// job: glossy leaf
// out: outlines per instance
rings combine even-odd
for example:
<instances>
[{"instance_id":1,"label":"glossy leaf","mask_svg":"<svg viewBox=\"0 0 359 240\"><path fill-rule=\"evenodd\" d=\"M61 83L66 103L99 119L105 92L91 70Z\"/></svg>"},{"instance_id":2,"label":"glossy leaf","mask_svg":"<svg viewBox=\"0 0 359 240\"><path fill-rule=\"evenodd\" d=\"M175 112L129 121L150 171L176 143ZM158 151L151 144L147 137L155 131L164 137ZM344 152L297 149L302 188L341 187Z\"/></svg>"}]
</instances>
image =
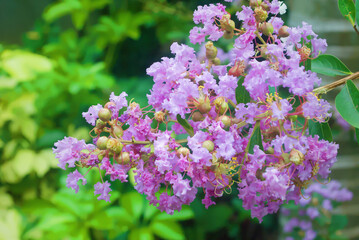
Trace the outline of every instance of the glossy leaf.
<instances>
[{"instance_id":1,"label":"glossy leaf","mask_svg":"<svg viewBox=\"0 0 359 240\"><path fill-rule=\"evenodd\" d=\"M356 22L357 24L356 25L358 30L359 26L359 1L357 0L355 2L356 16Z\"/></svg>"},{"instance_id":2,"label":"glossy leaf","mask_svg":"<svg viewBox=\"0 0 359 240\"><path fill-rule=\"evenodd\" d=\"M183 119L178 113L177 118L177 120L180 125L184 128L189 135L190 136L192 137L194 135L194 131L193 128L186 119Z\"/></svg>"},{"instance_id":3,"label":"glossy leaf","mask_svg":"<svg viewBox=\"0 0 359 240\"><path fill-rule=\"evenodd\" d=\"M238 85L235 91L235 95L237 103L237 104L242 103L247 104L245 103L249 103L251 99L250 98L249 92L247 91L243 85L244 81L244 77L242 76L241 76L238 81Z\"/></svg>"},{"instance_id":4,"label":"glossy leaf","mask_svg":"<svg viewBox=\"0 0 359 240\"><path fill-rule=\"evenodd\" d=\"M355 14L356 16L355 10L355 6L353 0L338 0L338 3L339 9L341 13L352 25L353 27L355 24Z\"/></svg>"},{"instance_id":5,"label":"glossy leaf","mask_svg":"<svg viewBox=\"0 0 359 240\"><path fill-rule=\"evenodd\" d=\"M359 91L352 81L350 80L349 79L344 87L336 97L335 102L335 103L336 108L340 114L348 123L356 128L359 128Z\"/></svg>"},{"instance_id":6,"label":"glossy leaf","mask_svg":"<svg viewBox=\"0 0 359 240\"><path fill-rule=\"evenodd\" d=\"M164 239L178 240L182 240L186 238L185 237L183 231L181 227L178 223L171 221L153 221L150 226L152 231L158 236Z\"/></svg>"},{"instance_id":7,"label":"glossy leaf","mask_svg":"<svg viewBox=\"0 0 359 240\"><path fill-rule=\"evenodd\" d=\"M311 67L313 72L319 73L324 75L331 76L346 75L351 74L351 71L347 68L343 62L336 57L332 55L329 55L323 54L312 60Z\"/></svg>"},{"instance_id":8,"label":"glossy leaf","mask_svg":"<svg viewBox=\"0 0 359 240\"><path fill-rule=\"evenodd\" d=\"M263 149L262 138L260 127L260 123L258 122L257 122L254 127L251 138L250 139L248 145L249 143L249 147L248 151L251 155L253 152L253 150L254 146L258 145L260 149L264 150Z\"/></svg>"},{"instance_id":9,"label":"glossy leaf","mask_svg":"<svg viewBox=\"0 0 359 240\"><path fill-rule=\"evenodd\" d=\"M309 123L309 134L314 137L316 135L320 136L319 137L319 139L326 140L330 142L334 141L333 140L331 129L328 123L326 122L324 123L316 122L312 120L310 120Z\"/></svg>"}]
</instances>

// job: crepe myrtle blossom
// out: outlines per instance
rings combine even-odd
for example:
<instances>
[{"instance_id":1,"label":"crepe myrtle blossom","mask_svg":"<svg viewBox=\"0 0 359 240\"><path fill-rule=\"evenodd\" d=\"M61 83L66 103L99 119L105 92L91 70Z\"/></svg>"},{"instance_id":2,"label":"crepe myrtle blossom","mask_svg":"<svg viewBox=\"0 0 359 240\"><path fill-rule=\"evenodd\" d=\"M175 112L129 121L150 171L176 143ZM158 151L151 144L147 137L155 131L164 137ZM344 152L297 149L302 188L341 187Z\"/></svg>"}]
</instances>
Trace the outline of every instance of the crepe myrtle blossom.
<instances>
[{"instance_id":1,"label":"crepe myrtle blossom","mask_svg":"<svg viewBox=\"0 0 359 240\"><path fill-rule=\"evenodd\" d=\"M308 133L309 122L325 122L330 116L328 103L312 91L320 82L320 78L304 66L306 61L325 51L326 43L315 34L309 25L304 23L299 27L285 27L279 15L285 12L285 5L279 1L257 0L251 2L249 7L243 6L239 12L230 15L222 3L200 6L194 11L193 20L196 25L190 32L190 39L193 44L205 42L199 55L193 48L184 44L173 43L170 48L172 55L152 64L147 70L147 74L153 78L154 84L147 97L149 106L141 106L124 92L111 94L108 103L93 105L82 115L93 127L89 134L94 138L91 144L68 136L54 144L54 152L61 169L77 167L100 170L101 180L93 187L98 198L110 202L111 182L116 181L127 182L130 169L134 172L135 189L146 196L150 203L170 214L181 209L182 205L189 205L198 196L198 189L204 192L202 203L207 207L216 203L214 199L222 196L233 188L237 188L245 209L250 209L253 216L261 220L265 215L277 212L281 205L290 200L301 202L301 191L306 188L313 179L327 178L331 167L336 161L338 145ZM86 176L74 170L68 175L67 186L77 191L82 187L77 184L80 179L86 185ZM216 42L223 38L233 42L233 49L227 53L216 48ZM242 27L235 26L234 17L239 19ZM311 217L315 218L318 213L309 209ZM313 51L309 48L312 43ZM282 90L288 93L283 95Z\"/></svg>"},{"instance_id":2,"label":"crepe myrtle blossom","mask_svg":"<svg viewBox=\"0 0 359 240\"><path fill-rule=\"evenodd\" d=\"M318 237L324 237L329 235L328 229L336 228L337 222L332 221L338 217L338 213L333 210L342 202L350 201L353 196L352 192L342 186L338 181L333 180L326 184L321 184L317 182L310 185L307 189L303 191L304 198L301 198L297 206L286 206L285 204L281 210L281 214L285 223L283 226L283 231L285 235L289 235L286 239L305 239L312 240ZM289 236L298 236L298 238L290 237ZM344 216L340 216L341 222ZM335 235L340 231L336 231Z\"/></svg>"}]
</instances>

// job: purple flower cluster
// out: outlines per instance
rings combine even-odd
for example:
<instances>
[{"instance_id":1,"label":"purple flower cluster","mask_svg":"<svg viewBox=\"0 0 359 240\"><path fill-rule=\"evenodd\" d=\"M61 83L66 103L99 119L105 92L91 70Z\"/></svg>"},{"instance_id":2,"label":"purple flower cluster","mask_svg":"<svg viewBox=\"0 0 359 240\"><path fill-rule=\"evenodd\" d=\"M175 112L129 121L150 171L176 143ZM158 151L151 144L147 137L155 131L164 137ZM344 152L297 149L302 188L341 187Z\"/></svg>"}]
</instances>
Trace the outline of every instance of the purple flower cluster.
<instances>
[{"instance_id":1,"label":"purple flower cluster","mask_svg":"<svg viewBox=\"0 0 359 240\"><path fill-rule=\"evenodd\" d=\"M301 198L297 207L290 207L284 206L281 210L282 215L287 219L282 231L287 235L286 240L293 240L297 239L312 240L317 238L315 237L328 237L328 229L332 224L331 220L335 216L334 209L338 204L340 202L350 201L353 196L352 192L342 187L340 183L333 180L327 184L313 183L303 193L305 198ZM333 234L341 233L339 231ZM298 234L298 238L294 237Z\"/></svg>"},{"instance_id":2,"label":"purple flower cluster","mask_svg":"<svg viewBox=\"0 0 359 240\"><path fill-rule=\"evenodd\" d=\"M201 43L207 40L233 39L233 49L227 55L217 49L212 41L206 42L201 55L197 56L193 48L183 44L173 43L171 47L173 58L165 57L148 68L146 73L153 78L154 84L148 96L149 106L143 107L133 101L128 102L124 92L117 96L112 93L108 102L103 106L99 104L91 107L83 115L87 122L95 127L91 130L93 145L73 138L66 138L56 143L54 151L61 167L99 168L108 180L95 183L95 194L100 194L99 199L110 201L110 181L126 182L130 168L135 172L135 190L146 195L151 204L170 214L181 209L183 204L189 205L196 197L198 189L204 192L203 204L207 207L215 203L214 198L220 197L232 187L238 188L239 198L243 200L243 208L252 210L252 215L261 221L263 216L276 212L283 203L289 200L301 201L301 189L306 188L310 182L318 177L327 178L336 159L338 145L309 135L308 122L313 120L323 122L330 116L328 103L314 94L311 90L321 82L316 74L304 68L303 63L325 51L326 43L315 34L307 23L298 28L283 27L283 21L276 15L285 12L285 5L277 0L265 1L243 9L235 15L243 24L239 30L222 4L201 6L194 12L194 22L202 26L191 29L190 36L192 43ZM78 192L77 182L81 179L86 185L86 178L76 170L68 175L67 186ZM278 88L284 88L292 95L287 98L281 98ZM176 134L188 133L188 138L177 139ZM220 64L224 58L229 64ZM276 16L268 19L268 13ZM247 94L252 98L244 101Z\"/></svg>"}]
</instances>

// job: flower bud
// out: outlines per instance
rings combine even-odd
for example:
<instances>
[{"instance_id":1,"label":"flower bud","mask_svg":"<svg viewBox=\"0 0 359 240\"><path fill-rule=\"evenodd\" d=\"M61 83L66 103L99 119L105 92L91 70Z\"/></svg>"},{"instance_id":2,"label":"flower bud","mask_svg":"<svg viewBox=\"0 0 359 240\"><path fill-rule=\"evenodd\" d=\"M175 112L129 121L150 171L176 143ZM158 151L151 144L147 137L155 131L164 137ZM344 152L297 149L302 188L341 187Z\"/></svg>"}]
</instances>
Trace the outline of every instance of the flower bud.
<instances>
[{"instance_id":1,"label":"flower bud","mask_svg":"<svg viewBox=\"0 0 359 240\"><path fill-rule=\"evenodd\" d=\"M281 27L278 31L278 36L282 38L287 37L289 36L288 27L289 26L285 26L285 25Z\"/></svg>"},{"instance_id":2,"label":"flower bud","mask_svg":"<svg viewBox=\"0 0 359 240\"><path fill-rule=\"evenodd\" d=\"M269 5L264 2L263 1L260 5L261 8L266 11L269 11L270 9Z\"/></svg>"},{"instance_id":3,"label":"flower bud","mask_svg":"<svg viewBox=\"0 0 359 240\"><path fill-rule=\"evenodd\" d=\"M112 114L110 110L106 108L103 108L99 110L98 115L100 119L104 122L106 122L110 120L112 116Z\"/></svg>"},{"instance_id":4,"label":"flower bud","mask_svg":"<svg viewBox=\"0 0 359 240\"><path fill-rule=\"evenodd\" d=\"M205 118L201 113L196 111L197 112L194 112L192 116L192 120L195 122L203 121Z\"/></svg>"},{"instance_id":5,"label":"flower bud","mask_svg":"<svg viewBox=\"0 0 359 240\"><path fill-rule=\"evenodd\" d=\"M266 10L265 10L261 7L256 7L254 10L255 14L255 18L257 22L262 22L266 21L266 20L268 16L268 14Z\"/></svg>"},{"instance_id":6,"label":"flower bud","mask_svg":"<svg viewBox=\"0 0 359 240\"><path fill-rule=\"evenodd\" d=\"M245 69L245 64L243 60L241 61L236 61L234 66L228 71L228 75L231 75L237 77L241 76L244 73Z\"/></svg>"},{"instance_id":7,"label":"flower bud","mask_svg":"<svg viewBox=\"0 0 359 240\"><path fill-rule=\"evenodd\" d=\"M219 108L224 101L225 101L223 97L218 97L213 101L215 102L213 102L217 109L218 108Z\"/></svg>"},{"instance_id":8,"label":"flower bud","mask_svg":"<svg viewBox=\"0 0 359 240\"><path fill-rule=\"evenodd\" d=\"M234 31L233 30L231 31L225 31L223 35L223 38L226 39L232 39L234 36Z\"/></svg>"},{"instance_id":9,"label":"flower bud","mask_svg":"<svg viewBox=\"0 0 359 240\"><path fill-rule=\"evenodd\" d=\"M122 150L123 146L123 144L119 141L116 139L112 138L108 140L107 145L106 147L111 151L117 154L120 154Z\"/></svg>"},{"instance_id":10,"label":"flower bud","mask_svg":"<svg viewBox=\"0 0 359 240\"><path fill-rule=\"evenodd\" d=\"M222 115L219 119L224 125L225 127L229 127L231 125L231 121L230 117L229 117L225 115L223 117Z\"/></svg>"},{"instance_id":11,"label":"flower bud","mask_svg":"<svg viewBox=\"0 0 359 240\"><path fill-rule=\"evenodd\" d=\"M268 147L268 148L265 152L268 154L274 154L274 150L273 147Z\"/></svg>"},{"instance_id":12,"label":"flower bud","mask_svg":"<svg viewBox=\"0 0 359 240\"><path fill-rule=\"evenodd\" d=\"M206 57L208 60L212 60L216 58L218 50L217 49L213 44L213 42L209 41L205 44L206 52Z\"/></svg>"},{"instance_id":13,"label":"flower bud","mask_svg":"<svg viewBox=\"0 0 359 240\"><path fill-rule=\"evenodd\" d=\"M207 140L202 143L202 147L206 149L210 152L212 152L214 149L214 144L211 140Z\"/></svg>"},{"instance_id":14,"label":"flower bud","mask_svg":"<svg viewBox=\"0 0 359 240\"><path fill-rule=\"evenodd\" d=\"M214 59L213 59L212 63L215 65L220 65L221 63L220 59L217 57Z\"/></svg>"},{"instance_id":15,"label":"flower bud","mask_svg":"<svg viewBox=\"0 0 359 240\"><path fill-rule=\"evenodd\" d=\"M105 127L106 125L107 124L100 119L97 119L96 124L96 128L101 129Z\"/></svg>"},{"instance_id":16,"label":"flower bud","mask_svg":"<svg viewBox=\"0 0 359 240\"><path fill-rule=\"evenodd\" d=\"M231 14L225 14L220 21L220 23L221 29L222 29L227 32L232 32L235 28L235 24L233 20L231 20L230 15Z\"/></svg>"},{"instance_id":17,"label":"flower bud","mask_svg":"<svg viewBox=\"0 0 359 240\"><path fill-rule=\"evenodd\" d=\"M227 112L227 111L229 107L227 102L223 102L220 106L219 110L219 114L222 115Z\"/></svg>"},{"instance_id":18,"label":"flower bud","mask_svg":"<svg viewBox=\"0 0 359 240\"><path fill-rule=\"evenodd\" d=\"M296 115L291 115L290 117L289 115L289 120L293 122L296 122L298 118L298 116Z\"/></svg>"},{"instance_id":19,"label":"flower bud","mask_svg":"<svg viewBox=\"0 0 359 240\"><path fill-rule=\"evenodd\" d=\"M267 48L264 46L263 45L260 49L261 57L265 59L268 59L268 53L267 55L268 51Z\"/></svg>"},{"instance_id":20,"label":"flower bud","mask_svg":"<svg viewBox=\"0 0 359 240\"><path fill-rule=\"evenodd\" d=\"M116 136L116 137L121 138L123 135L123 130L121 126L116 125L113 127L113 131Z\"/></svg>"},{"instance_id":21,"label":"flower bud","mask_svg":"<svg viewBox=\"0 0 359 240\"><path fill-rule=\"evenodd\" d=\"M297 150L293 148L290 153L289 155L289 159L291 163L292 162L297 165L299 165L303 163L304 159L304 154L298 150Z\"/></svg>"},{"instance_id":22,"label":"flower bud","mask_svg":"<svg viewBox=\"0 0 359 240\"><path fill-rule=\"evenodd\" d=\"M165 120L165 113L161 111L159 111L155 113L155 120L159 123L164 122Z\"/></svg>"},{"instance_id":23,"label":"flower bud","mask_svg":"<svg viewBox=\"0 0 359 240\"><path fill-rule=\"evenodd\" d=\"M207 113L211 110L211 106L210 99L206 96L200 96L200 99L199 97L197 104L196 102L196 106L201 113L203 114Z\"/></svg>"},{"instance_id":24,"label":"flower bud","mask_svg":"<svg viewBox=\"0 0 359 240\"><path fill-rule=\"evenodd\" d=\"M264 35L269 36L274 32L274 29L272 24L268 22L263 22L265 23L260 24L259 29Z\"/></svg>"},{"instance_id":25,"label":"flower bud","mask_svg":"<svg viewBox=\"0 0 359 240\"><path fill-rule=\"evenodd\" d=\"M130 163L130 154L127 152L123 152L116 158L116 162L119 164L124 165Z\"/></svg>"},{"instance_id":26,"label":"flower bud","mask_svg":"<svg viewBox=\"0 0 359 240\"><path fill-rule=\"evenodd\" d=\"M309 57L311 53L311 49L306 46L304 46L298 50L299 54L301 58L301 62L306 61Z\"/></svg>"},{"instance_id":27,"label":"flower bud","mask_svg":"<svg viewBox=\"0 0 359 240\"><path fill-rule=\"evenodd\" d=\"M263 0L250 0L249 5L253 8L259 7L261 5L262 1Z\"/></svg>"},{"instance_id":28,"label":"flower bud","mask_svg":"<svg viewBox=\"0 0 359 240\"><path fill-rule=\"evenodd\" d=\"M105 108L109 109L114 107L117 105L113 102L107 102L104 107Z\"/></svg>"},{"instance_id":29,"label":"flower bud","mask_svg":"<svg viewBox=\"0 0 359 240\"><path fill-rule=\"evenodd\" d=\"M283 158L285 164L286 164L290 163L289 156L289 154L288 153L284 153L280 156Z\"/></svg>"},{"instance_id":30,"label":"flower bud","mask_svg":"<svg viewBox=\"0 0 359 240\"><path fill-rule=\"evenodd\" d=\"M98 139L96 144L99 149L101 150L105 150L107 147L107 143L109 139L105 136L103 136Z\"/></svg>"},{"instance_id":31,"label":"flower bud","mask_svg":"<svg viewBox=\"0 0 359 240\"><path fill-rule=\"evenodd\" d=\"M184 156L188 156L190 154L190 150L188 148L184 147L180 147L177 151L176 153L177 157L180 157L181 155Z\"/></svg>"}]
</instances>

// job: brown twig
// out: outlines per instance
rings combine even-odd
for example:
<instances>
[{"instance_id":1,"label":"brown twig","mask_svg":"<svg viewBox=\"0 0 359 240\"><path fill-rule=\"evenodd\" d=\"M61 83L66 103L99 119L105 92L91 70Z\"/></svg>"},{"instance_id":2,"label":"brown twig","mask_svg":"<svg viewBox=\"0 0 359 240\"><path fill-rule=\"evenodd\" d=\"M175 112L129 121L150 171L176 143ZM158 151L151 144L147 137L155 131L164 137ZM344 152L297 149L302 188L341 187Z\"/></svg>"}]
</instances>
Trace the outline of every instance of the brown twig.
<instances>
[{"instance_id":1,"label":"brown twig","mask_svg":"<svg viewBox=\"0 0 359 240\"><path fill-rule=\"evenodd\" d=\"M356 72L344 78L338 80L334 82L318 88L314 89L313 92L319 94L325 94L330 91L341 85L345 84L348 80L354 80L359 78L359 72Z\"/></svg>"}]
</instances>

